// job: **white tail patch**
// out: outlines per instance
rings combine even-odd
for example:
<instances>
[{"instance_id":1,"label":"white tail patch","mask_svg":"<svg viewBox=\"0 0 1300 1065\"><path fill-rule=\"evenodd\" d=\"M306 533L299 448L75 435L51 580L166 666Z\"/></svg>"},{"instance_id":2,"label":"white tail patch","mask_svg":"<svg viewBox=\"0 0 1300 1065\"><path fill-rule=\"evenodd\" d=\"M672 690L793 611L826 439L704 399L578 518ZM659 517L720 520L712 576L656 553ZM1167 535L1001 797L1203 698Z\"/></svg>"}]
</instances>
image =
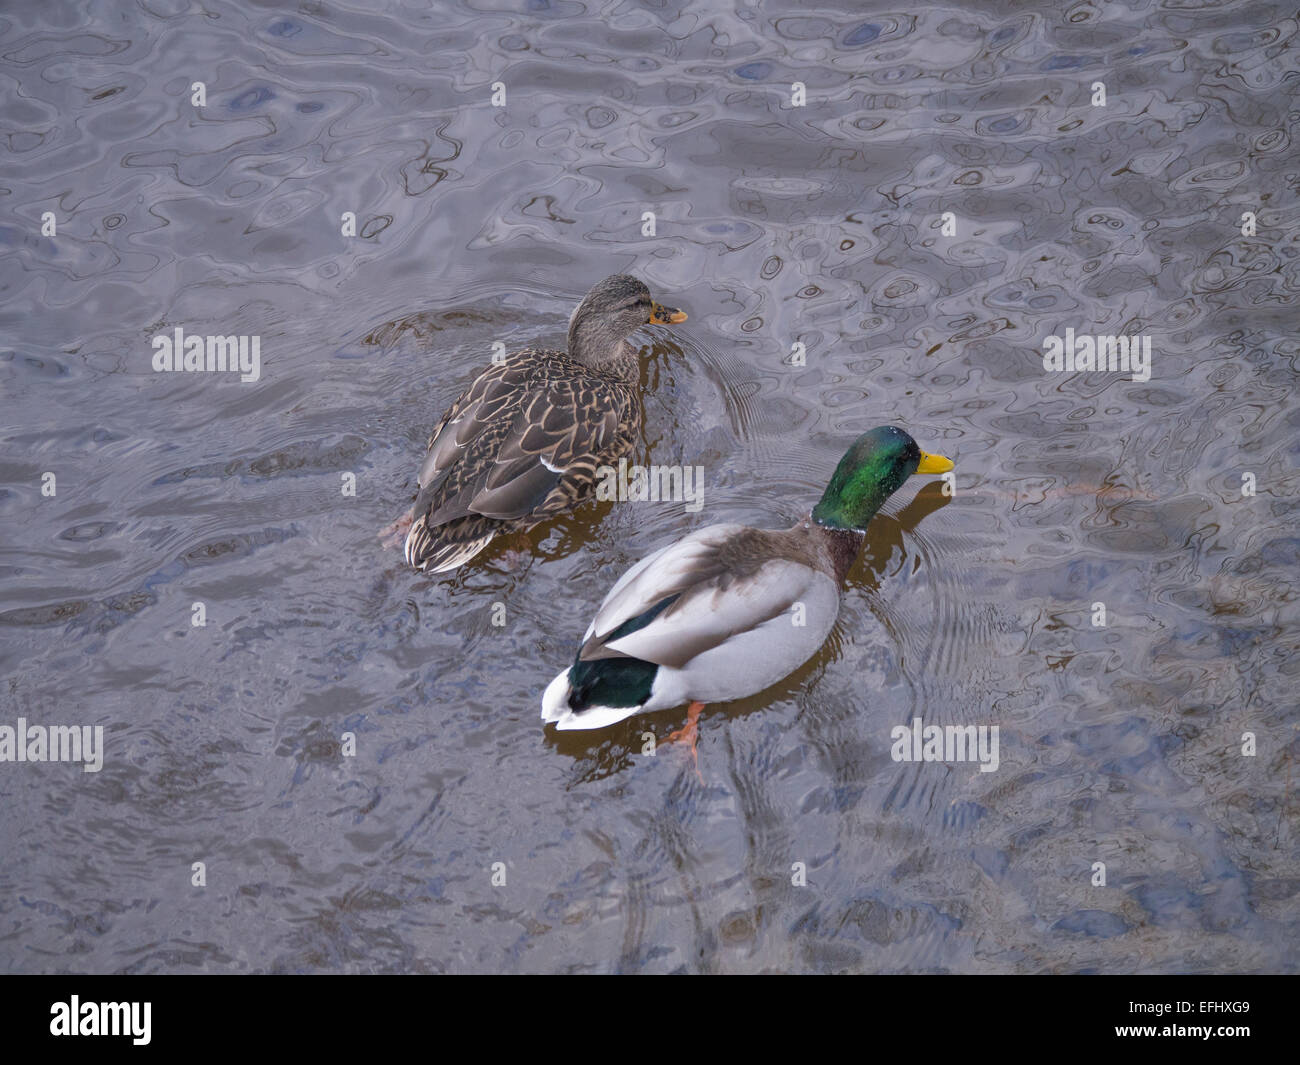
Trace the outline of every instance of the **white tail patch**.
<instances>
[{"instance_id":1,"label":"white tail patch","mask_svg":"<svg viewBox=\"0 0 1300 1065\"><path fill-rule=\"evenodd\" d=\"M555 722L557 730L592 730L604 728L643 712L643 706L629 707L590 706L579 713L570 710L568 714Z\"/></svg>"},{"instance_id":2,"label":"white tail patch","mask_svg":"<svg viewBox=\"0 0 1300 1065\"><path fill-rule=\"evenodd\" d=\"M603 728L643 712L642 706L622 707L592 706L578 712L573 711L568 702L571 691L568 678L570 673L567 669L555 677L546 688L542 700L542 717L545 723L553 723L559 731L590 730Z\"/></svg>"},{"instance_id":3,"label":"white tail patch","mask_svg":"<svg viewBox=\"0 0 1300 1065\"><path fill-rule=\"evenodd\" d=\"M569 670L566 669L556 676L545 689L542 700L542 711L541 715L544 721L549 723L557 721L566 713L571 713L568 703L568 699L570 692L568 677Z\"/></svg>"},{"instance_id":4,"label":"white tail patch","mask_svg":"<svg viewBox=\"0 0 1300 1065\"><path fill-rule=\"evenodd\" d=\"M475 540L458 543L439 543L427 527L425 517L421 517L412 524L405 541L404 552L408 564L426 573L438 573L453 570L468 562L483 550L496 534L490 533Z\"/></svg>"}]
</instances>

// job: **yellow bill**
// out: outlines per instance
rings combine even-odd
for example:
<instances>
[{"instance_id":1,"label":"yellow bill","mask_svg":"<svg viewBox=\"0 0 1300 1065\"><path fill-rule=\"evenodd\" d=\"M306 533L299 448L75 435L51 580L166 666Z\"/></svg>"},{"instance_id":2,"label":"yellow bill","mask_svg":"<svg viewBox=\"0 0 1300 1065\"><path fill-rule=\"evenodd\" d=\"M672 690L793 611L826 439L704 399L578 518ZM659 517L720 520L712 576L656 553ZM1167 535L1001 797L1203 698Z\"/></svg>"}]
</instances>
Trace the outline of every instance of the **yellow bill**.
<instances>
[{"instance_id":1,"label":"yellow bill","mask_svg":"<svg viewBox=\"0 0 1300 1065\"><path fill-rule=\"evenodd\" d=\"M920 474L940 474L954 470L954 462L942 456L931 454L921 451L921 459L916 472Z\"/></svg>"}]
</instances>

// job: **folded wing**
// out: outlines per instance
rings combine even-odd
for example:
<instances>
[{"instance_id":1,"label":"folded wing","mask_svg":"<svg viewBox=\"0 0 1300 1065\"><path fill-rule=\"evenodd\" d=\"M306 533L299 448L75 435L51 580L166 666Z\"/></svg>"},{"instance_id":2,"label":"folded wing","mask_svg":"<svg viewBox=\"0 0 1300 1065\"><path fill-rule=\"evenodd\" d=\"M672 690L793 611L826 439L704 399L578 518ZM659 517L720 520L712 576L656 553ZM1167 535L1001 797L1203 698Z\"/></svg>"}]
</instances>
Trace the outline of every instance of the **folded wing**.
<instances>
[{"instance_id":1,"label":"folded wing","mask_svg":"<svg viewBox=\"0 0 1300 1065\"><path fill-rule=\"evenodd\" d=\"M744 560L743 535L753 532L735 524L708 527L643 560L624 575L606 598L588 630L578 657L579 661L623 656L679 669L698 656L789 611L796 602L822 592L827 575L803 563L783 558Z\"/></svg>"},{"instance_id":2,"label":"folded wing","mask_svg":"<svg viewBox=\"0 0 1300 1065\"><path fill-rule=\"evenodd\" d=\"M540 519L563 510L589 493L600 465L615 461L631 447L631 434L620 427L620 414L630 398L596 375L563 380L549 380L535 368L506 363L488 368L450 410L431 437L429 451L418 475L420 490L414 514L430 529L472 515L502 520Z\"/></svg>"}]
</instances>

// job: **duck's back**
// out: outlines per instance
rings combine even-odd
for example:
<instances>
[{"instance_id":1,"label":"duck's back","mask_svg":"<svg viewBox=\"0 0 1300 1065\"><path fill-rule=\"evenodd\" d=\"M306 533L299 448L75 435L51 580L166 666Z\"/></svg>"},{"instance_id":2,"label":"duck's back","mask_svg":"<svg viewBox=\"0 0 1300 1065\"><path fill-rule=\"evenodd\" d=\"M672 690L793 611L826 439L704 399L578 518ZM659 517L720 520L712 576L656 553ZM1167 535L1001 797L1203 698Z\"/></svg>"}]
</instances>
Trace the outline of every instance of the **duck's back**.
<instances>
[{"instance_id":1,"label":"duck's back","mask_svg":"<svg viewBox=\"0 0 1300 1065\"><path fill-rule=\"evenodd\" d=\"M820 542L795 530L772 531L728 524L706 527L653 554L627 572L606 597L585 635L574 668L600 671L600 660L635 659L645 664L654 679L643 709L652 710L691 700L708 701L737 698L760 691L789 673L819 649L833 626L839 606L839 585L832 573L833 565Z\"/></svg>"},{"instance_id":2,"label":"duck's back","mask_svg":"<svg viewBox=\"0 0 1300 1065\"><path fill-rule=\"evenodd\" d=\"M641 418L641 407L631 383L582 364L562 351L525 349L485 369L445 415L430 439L429 452L418 475L419 491L406 547L408 562L431 572L456 567L478 552L496 533L527 527L570 508L593 493L597 470L630 452Z\"/></svg>"}]
</instances>

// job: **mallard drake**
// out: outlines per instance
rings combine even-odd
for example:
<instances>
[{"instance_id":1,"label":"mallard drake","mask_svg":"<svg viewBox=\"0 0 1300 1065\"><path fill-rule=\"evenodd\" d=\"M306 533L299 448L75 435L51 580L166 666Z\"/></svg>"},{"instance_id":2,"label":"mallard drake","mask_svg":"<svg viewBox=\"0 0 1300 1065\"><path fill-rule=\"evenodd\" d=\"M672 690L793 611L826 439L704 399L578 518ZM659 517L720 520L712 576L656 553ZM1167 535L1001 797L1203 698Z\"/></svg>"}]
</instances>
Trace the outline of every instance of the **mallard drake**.
<instances>
[{"instance_id":1,"label":"mallard drake","mask_svg":"<svg viewBox=\"0 0 1300 1065\"><path fill-rule=\"evenodd\" d=\"M786 676L814 654L829 635L838 614L841 585L864 543L866 526L884 502L911 474L938 474L954 469L951 460L922 452L913 438L901 429L887 425L861 435L845 453L819 502L803 520L787 530L763 530L735 524L714 525L697 531L643 559L624 574L607 595L586 632L572 666L555 677L542 696L542 718L561 730L598 729L635 715L691 703L687 725L669 739L689 738L694 749L695 723L705 703L731 700L758 693Z\"/></svg>"},{"instance_id":2,"label":"mallard drake","mask_svg":"<svg viewBox=\"0 0 1300 1065\"><path fill-rule=\"evenodd\" d=\"M442 418L430 437L427 455L418 474L418 492L405 542L405 558L417 569L432 573L453 570L473 558L498 534L522 530L569 509L593 493L597 470L630 453L641 422L638 357L625 339L642 325L685 322L685 312L655 302L643 282L629 275L615 275L596 283L574 311L568 327L567 352L526 347L482 371Z\"/></svg>"}]
</instances>

